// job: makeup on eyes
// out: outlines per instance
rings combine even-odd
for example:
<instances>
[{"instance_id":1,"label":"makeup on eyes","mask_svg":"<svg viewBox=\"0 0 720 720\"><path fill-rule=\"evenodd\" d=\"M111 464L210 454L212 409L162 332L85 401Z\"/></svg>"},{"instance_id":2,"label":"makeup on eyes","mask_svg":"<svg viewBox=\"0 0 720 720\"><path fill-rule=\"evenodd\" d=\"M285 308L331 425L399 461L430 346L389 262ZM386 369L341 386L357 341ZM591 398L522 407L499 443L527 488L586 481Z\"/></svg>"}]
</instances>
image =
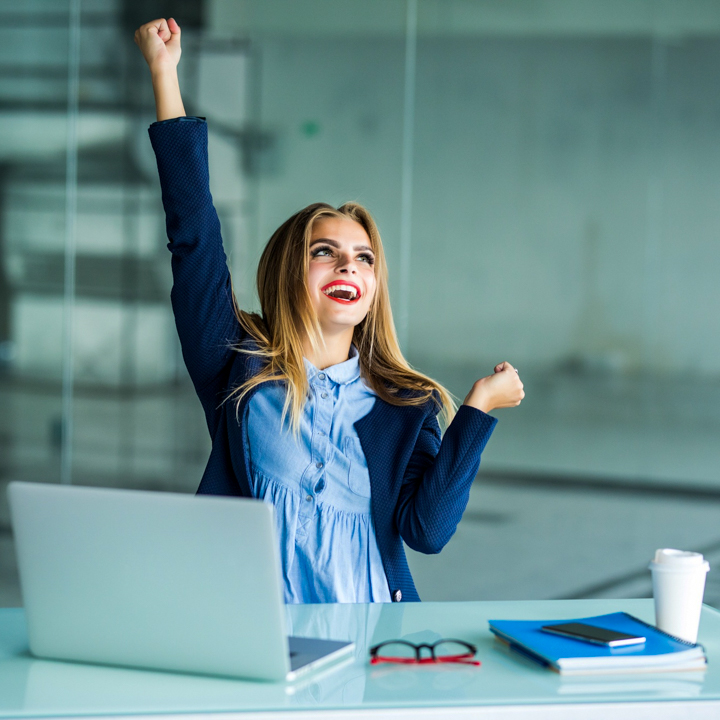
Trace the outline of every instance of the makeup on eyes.
<instances>
[{"instance_id":1,"label":"makeup on eyes","mask_svg":"<svg viewBox=\"0 0 720 720\"><path fill-rule=\"evenodd\" d=\"M333 241L315 241L311 247L310 251L312 259L319 256L322 251L327 251L331 252L340 246ZM357 246L353 248L356 252L360 250L366 251L356 257L365 257L368 264L373 265L375 261L374 255L371 250L371 249L365 246Z\"/></svg>"}]
</instances>

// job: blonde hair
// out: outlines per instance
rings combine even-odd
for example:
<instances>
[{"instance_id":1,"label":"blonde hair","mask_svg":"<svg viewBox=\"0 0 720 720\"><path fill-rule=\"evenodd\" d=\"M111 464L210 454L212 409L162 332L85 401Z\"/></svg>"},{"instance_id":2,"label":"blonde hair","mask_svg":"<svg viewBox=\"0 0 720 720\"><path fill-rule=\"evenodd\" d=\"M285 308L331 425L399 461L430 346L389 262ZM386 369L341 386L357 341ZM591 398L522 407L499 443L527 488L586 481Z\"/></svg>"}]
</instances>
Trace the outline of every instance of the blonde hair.
<instances>
[{"instance_id":1,"label":"blonde hair","mask_svg":"<svg viewBox=\"0 0 720 720\"><path fill-rule=\"evenodd\" d=\"M323 346L323 336L307 286L310 244L314 223L323 218L349 218L362 226L368 235L375 258L376 291L368 315L354 328L353 341L358 351L361 375L369 387L383 400L395 406L420 406L432 400L442 414L444 423L448 425L456 409L451 396L443 386L412 368L404 358L399 346L390 307L387 266L379 231L369 212L358 203L347 203L336 209L323 202L308 206L291 217L276 230L263 251L257 271L257 286L262 316L235 308L239 323L257 345L257 350L241 343L235 347L236 351L260 356L266 360L263 369L231 392L227 399L235 399L237 411L242 399L257 386L270 381L285 382L287 392L283 412L283 420L289 413L293 430L297 433L308 392L308 383L303 358L303 342L306 337L315 351Z\"/></svg>"}]
</instances>

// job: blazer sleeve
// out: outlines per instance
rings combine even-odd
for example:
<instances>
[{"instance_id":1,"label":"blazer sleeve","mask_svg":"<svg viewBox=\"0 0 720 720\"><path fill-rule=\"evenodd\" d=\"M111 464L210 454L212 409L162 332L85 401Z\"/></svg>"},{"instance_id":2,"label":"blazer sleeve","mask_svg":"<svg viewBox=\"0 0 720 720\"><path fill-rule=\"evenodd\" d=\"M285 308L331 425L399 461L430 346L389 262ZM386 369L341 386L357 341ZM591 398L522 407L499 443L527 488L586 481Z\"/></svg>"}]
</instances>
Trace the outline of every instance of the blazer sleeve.
<instances>
[{"instance_id":1,"label":"blazer sleeve","mask_svg":"<svg viewBox=\"0 0 720 720\"><path fill-rule=\"evenodd\" d=\"M226 371L234 355L231 346L241 340L241 329L235 314L230 277L222 241L220 225L209 188L207 125L203 118L184 118L154 123L149 128L150 139L156 155L166 219L168 247L172 254L173 285L171 300L185 364L210 421L210 414L216 411L227 382Z\"/></svg>"},{"instance_id":2,"label":"blazer sleeve","mask_svg":"<svg viewBox=\"0 0 720 720\"><path fill-rule=\"evenodd\" d=\"M396 509L396 522L402 539L413 550L429 554L440 552L454 534L469 500L470 489L479 467L482 452L498 420L477 409L462 405L442 438L435 411L427 413L406 470Z\"/></svg>"}]
</instances>

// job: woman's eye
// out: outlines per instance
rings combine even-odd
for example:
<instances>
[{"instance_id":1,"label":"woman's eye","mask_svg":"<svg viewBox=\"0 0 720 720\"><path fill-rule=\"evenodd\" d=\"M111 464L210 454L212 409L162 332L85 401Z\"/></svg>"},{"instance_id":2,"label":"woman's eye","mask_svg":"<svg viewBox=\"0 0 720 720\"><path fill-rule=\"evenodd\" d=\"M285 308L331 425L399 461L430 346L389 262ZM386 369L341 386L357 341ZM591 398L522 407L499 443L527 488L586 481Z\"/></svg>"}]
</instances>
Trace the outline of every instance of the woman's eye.
<instances>
[{"instance_id":1,"label":"woman's eye","mask_svg":"<svg viewBox=\"0 0 720 720\"><path fill-rule=\"evenodd\" d=\"M327 247L319 247L311 250L311 258L313 259L319 257L332 257L335 255L333 248ZM357 256L357 261L373 265L375 261L374 255L367 253L363 253Z\"/></svg>"}]
</instances>

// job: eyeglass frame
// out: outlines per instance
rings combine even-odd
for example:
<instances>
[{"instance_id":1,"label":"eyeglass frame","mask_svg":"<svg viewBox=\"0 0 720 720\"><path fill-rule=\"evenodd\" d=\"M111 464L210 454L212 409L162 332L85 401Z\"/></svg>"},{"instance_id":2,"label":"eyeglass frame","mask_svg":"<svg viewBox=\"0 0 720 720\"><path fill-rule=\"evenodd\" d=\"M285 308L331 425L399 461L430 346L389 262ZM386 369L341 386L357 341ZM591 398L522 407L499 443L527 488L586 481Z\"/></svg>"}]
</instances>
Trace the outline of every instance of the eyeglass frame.
<instances>
[{"instance_id":1,"label":"eyeglass frame","mask_svg":"<svg viewBox=\"0 0 720 720\"><path fill-rule=\"evenodd\" d=\"M477 653L477 648L473 643L451 638L439 640L431 644L425 643L416 644L405 640L387 640L370 648L370 664L378 664L383 662L403 664L455 663L481 666L480 661L472 660ZM378 658L378 652L384 645L401 644L413 648L415 652L415 658ZM443 643L456 643L467 648L469 654L451 656L447 659L435 656L435 647ZM430 657L422 658L420 653L424 649L430 650Z\"/></svg>"}]
</instances>

